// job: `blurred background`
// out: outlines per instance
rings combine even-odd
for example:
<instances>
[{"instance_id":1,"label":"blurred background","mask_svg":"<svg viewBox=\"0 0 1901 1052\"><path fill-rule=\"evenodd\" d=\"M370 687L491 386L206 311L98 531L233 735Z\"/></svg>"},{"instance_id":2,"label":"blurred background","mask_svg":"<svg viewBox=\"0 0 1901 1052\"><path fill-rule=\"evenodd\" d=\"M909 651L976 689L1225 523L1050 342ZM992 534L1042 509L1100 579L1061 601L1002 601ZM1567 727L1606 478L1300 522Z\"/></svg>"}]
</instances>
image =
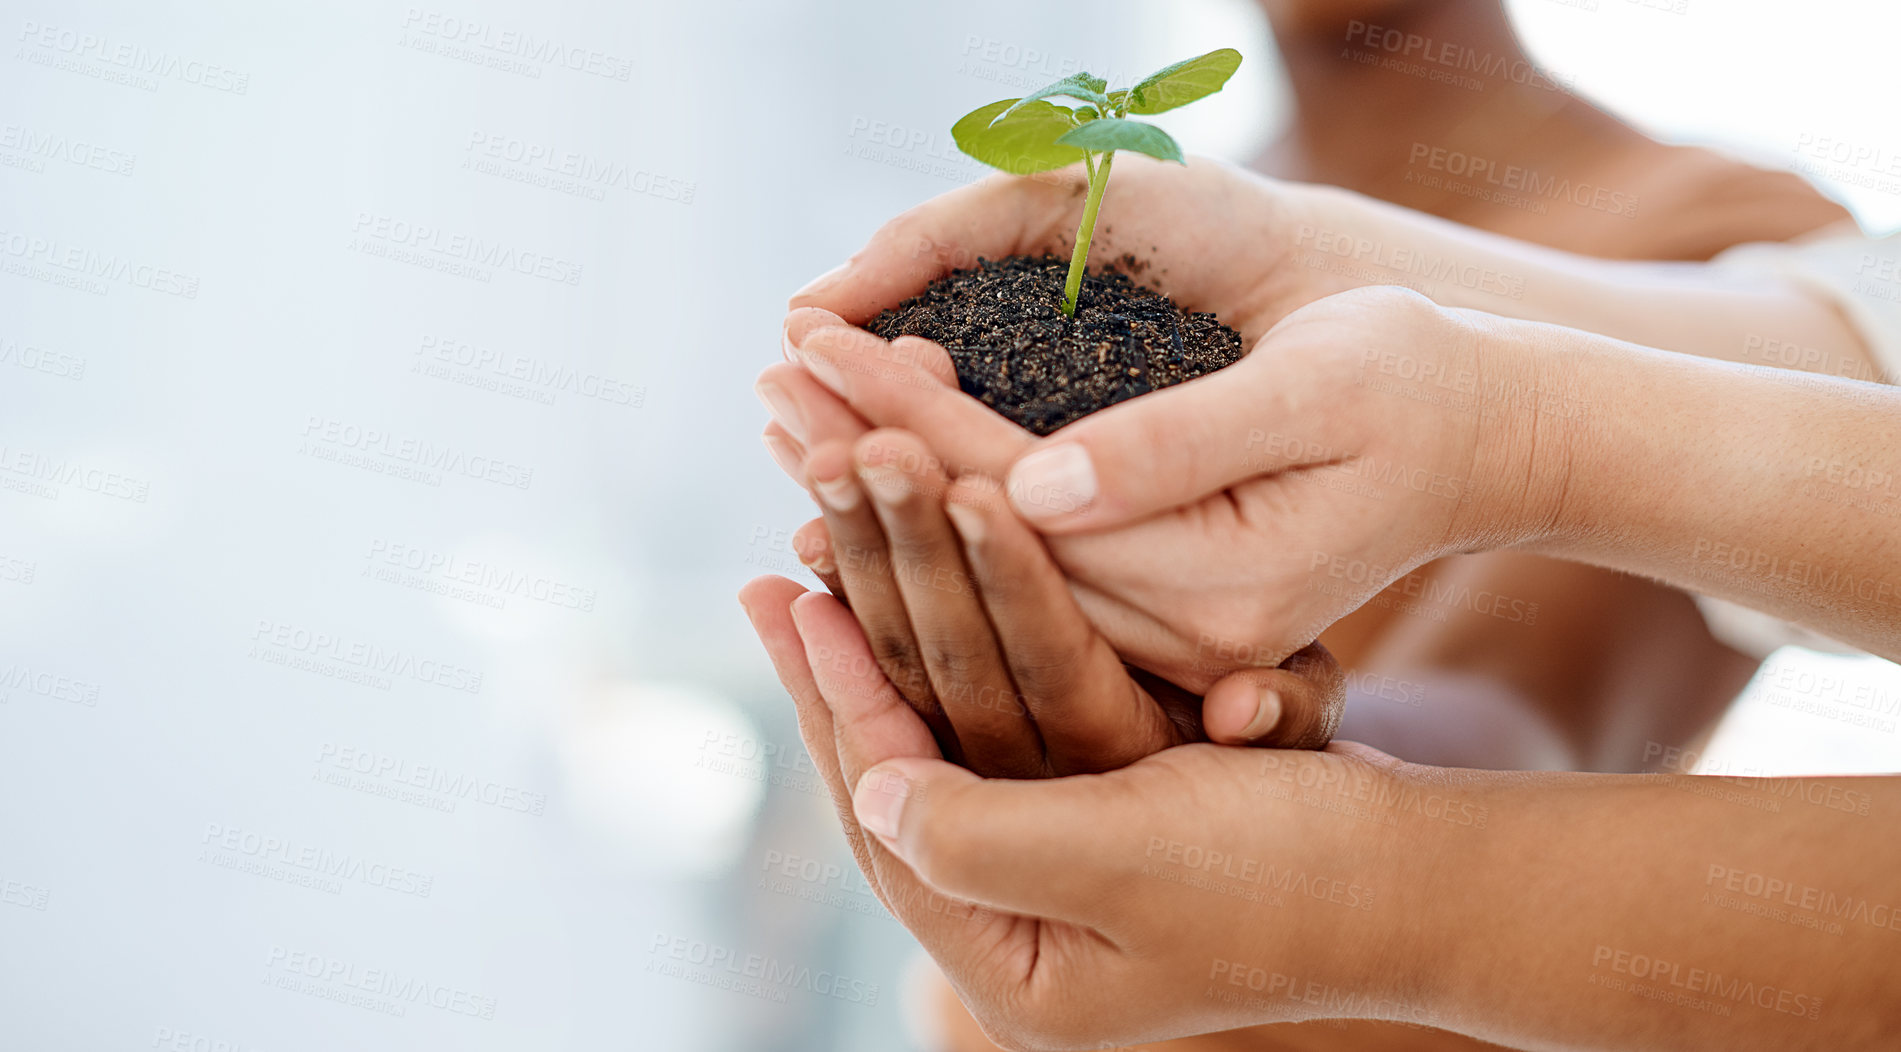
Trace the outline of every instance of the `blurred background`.
<instances>
[{"instance_id":1,"label":"blurred background","mask_svg":"<svg viewBox=\"0 0 1901 1052\"><path fill-rule=\"evenodd\" d=\"M904 1005L917 951L857 875L781 691L732 596L754 574L803 575L788 543L809 506L762 453L752 375L776 358L784 298L905 207L983 174L948 141L955 116L1083 68L1123 83L1179 57L1236 45L1248 59L1226 92L1162 121L1194 152L1246 160L1270 141L1288 98L1262 14L1247 0L1062 5L972 0L955 5L759 2L503 4L9 3L0 58L0 1009L6 1049L920 1049ZM1533 54L1567 83L1657 136L1804 172L1876 233L1901 224L1891 58L1901 27L1892 4L1838 0L1517 0L1508 6ZM1810 675L1901 691L1892 665L1782 651L1695 761L1721 773L1897 769L1895 720L1854 726L1777 695ZM726 963L760 958L787 981L741 991L716 985ZM1818 139L1872 145L1832 157Z\"/></svg>"}]
</instances>

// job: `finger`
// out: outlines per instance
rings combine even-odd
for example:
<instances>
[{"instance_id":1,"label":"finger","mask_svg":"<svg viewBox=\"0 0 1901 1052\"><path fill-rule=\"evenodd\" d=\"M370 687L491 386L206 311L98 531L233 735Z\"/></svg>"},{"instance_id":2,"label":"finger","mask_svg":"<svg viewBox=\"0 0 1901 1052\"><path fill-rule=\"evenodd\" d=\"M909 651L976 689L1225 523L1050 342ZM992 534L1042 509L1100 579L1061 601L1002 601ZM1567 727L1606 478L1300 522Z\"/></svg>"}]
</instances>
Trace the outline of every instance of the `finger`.
<instances>
[{"instance_id":1,"label":"finger","mask_svg":"<svg viewBox=\"0 0 1901 1052\"><path fill-rule=\"evenodd\" d=\"M1115 769L1180 741L1163 710L1131 678L1117 654L1087 620L1041 540L1004 503L994 481L968 475L952 487L944 508L957 534L990 624L1003 644L1004 657L1018 692L1033 715L1052 769L1066 773Z\"/></svg>"},{"instance_id":2,"label":"finger","mask_svg":"<svg viewBox=\"0 0 1901 1052\"><path fill-rule=\"evenodd\" d=\"M827 441L851 441L869 428L865 420L838 397L819 384L804 367L788 363L777 363L764 369L755 382L755 391L776 424L805 450Z\"/></svg>"},{"instance_id":3,"label":"finger","mask_svg":"<svg viewBox=\"0 0 1901 1052\"><path fill-rule=\"evenodd\" d=\"M953 270L975 266L979 257L993 258L1054 249L1063 244L1065 226L1073 226L1073 205L1084 183L1080 168L1072 172L1048 173L1035 180L996 175L938 196L891 219L849 261L815 280L790 297L790 307L824 307L854 324L862 324Z\"/></svg>"},{"instance_id":4,"label":"finger","mask_svg":"<svg viewBox=\"0 0 1901 1052\"><path fill-rule=\"evenodd\" d=\"M816 447L806 459L809 485L819 497L840 581L880 669L916 712L926 721L949 756L961 762L962 754L952 726L931 687L901 593L893 579L891 559L884 532L853 471L849 447L835 442Z\"/></svg>"},{"instance_id":5,"label":"finger","mask_svg":"<svg viewBox=\"0 0 1901 1052\"><path fill-rule=\"evenodd\" d=\"M765 576L752 580L740 590L738 598L764 647L783 686L794 701L801 737L817 771L826 784L848 833L854 833L858 826L850 808L850 785L840 773L831 714L818 690L805 655L804 644L791 617L790 605L808 590L783 577ZM854 842L855 852L863 849Z\"/></svg>"},{"instance_id":6,"label":"finger","mask_svg":"<svg viewBox=\"0 0 1901 1052\"><path fill-rule=\"evenodd\" d=\"M854 858L881 902L907 927L943 947L938 959L967 964L972 945L980 946L985 924L1010 924L1008 918L946 898L930 889L873 837L865 835L850 807L849 784L841 773L836 719L812 672L804 642L790 607L808 592L784 578L763 577L751 582L740 591L740 600L798 711L800 732L815 766L831 791ZM822 647L836 643L829 637L820 637Z\"/></svg>"},{"instance_id":7,"label":"finger","mask_svg":"<svg viewBox=\"0 0 1901 1052\"><path fill-rule=\"evenodd\" d=\"M830 535L822 518L809 521L794 532L792 539L793 549L807 569L814 573L831 593L849 606L832 549Z\"/></svg>"},{"instance_id":8,"label":"finger","mask_svg":"<svg viewBox=\"0 0 1901 1052\"><path fill-rule=\"evenodd\" d=\"M1210 739L1218 743L1296 749L1325 748L1338 728L1345 704L1345 679L1343 670L1327 649L1316 642L1295 653L1275 669L1242 669L1223 678L1206 694L1203 704L1203 722Z\"/></svg>"},{"instance_id":9,"label":"finger","mask_svg":"<svg viewBox=\"0 0 1901 1052\"><path fill-rule=\"evenodd\" d=\"M798 360L796 348L809 332L817 328L850 324L844 319L831 311L816 307L796 307L789 310L782 324L782 353L786 361L796 364Z\"/></svg>"},{"instance_id":10,"label":"finger","mask_svg":"<svg viewBox=\"0 0 1901 1052\"><path fill-rule=\"evenodd\" d=\"M789 312L784 325L782 343L787 361L797 364L801 362L798 349L816 331L826 328L854 328L833 312L816 308L798 308ZM955 368L943 347L931 341L915 337L901 337L900 340L916 340L916 346L907 346L893 355L918 366L931 376L949 386L958 386Z\"/></svg>"},{"instance_id":11,"label":"finger","mask_svg":"<svg viewBox=\"0 0 1901 1052\"><path fill-rule=\"evenodd\" d=\"M1258 350L1227 369L1111 406L1063 428L1038 443L1009 468L1007 482L1014 507L1041 531L1060 534L1109 528L1196 501L1250 477L1341 456L1317 433L1294 437L1276 431L1274 422L1295 419L1303 399L1289 383L1264 382L1269 358Z\"/></svg>"},{"instance_id":12,"label":"finger","mask_svg":"<svg viewBox=\"0 0 1901 1052\"><path fill-rule=\"evenodd\" d=\"M762 434L763 443L774 462L788 477L801 481L804 477L804 467L805 451L803 446L775 422L769 422Z\"/></svg>"},{"instance_id":13,"label":"finger","mask_svg":"<svg viewBox=\"0 0 1901 1052\"><path fill-rule=\"evenodd\" d=\"M852 783L872 766L890 757L942 757L929 730L895 687L880 674L852 613L830 597L808 592L791 602L790 611L803 643L805 656L816 686L832 714L841 776Z\"/></svg>"},{"instance_id":14,"label":"finger","mask_svg":"<svg viewBox=\"0 0 1901 1052\"><path fill-rule=\"evenodd\" d=\"M790 604L790 619L796 624L809 676L828 713L834 737L826 751L834 758L839 777L854 785L873 765L897 758L939 760L941 756L928 729L878 670L860 629L849 612L831 598L808 592ZM867 849L860 863L880 887L883 902L943 963L967 964L973 954L981 955L985 942L975 939L969 925L1009 924L1009 919L959 901L951 901L928 887L873 837L864 837L854 811L844 821Z\"/></svg>"},{"instance_id":15,"label":"finger","mask_svg":"<svg viewBox=\"0 0 1901 1052\"><path fill-rule=\"evenodd\" d=\"M1011 912L1099 927L1114 924L1118 890L1125 891L1129 875L1117 861L1141 857L1140 845L1117 842L1141 827L1142 801L1104 775L1027 781L983 778L940 760L900 758L880 763L858 778L852 799L859 823L928 885L953 897Z\"/></svg>"},{"instance_id":16,"label":"finger","mask_svg":"<svg viewBox=\"0 0 1901 1052\"><path fill-rule=\"evenodd\" d=\"M1012 680L944 510L943 499L949 484L938 461L914 434L886 429L871 432L853 447L858 473L888 541L892 570L936 698L954 728L964 763L977 773L989 777L1031 778L1048 776L1042 743Z\"/></svg>"},{"instance_id":17,"label":"finger","mask_svg":"<svg viewBox=\"0 0 1901 1052\"><path fill-rule=\"evenodd\" d=\"M938 376L927 362L944 353L936 344L910 336L888 343L861 329L831 327L814 330L799 347L801 360L820 382L847 402L866 421L875 426L895 427L918 434L930 448L941 451L953 475L976 470L999 478L1013 460L1033 444L1033 435Z\"/></svg>"}]
</instances>

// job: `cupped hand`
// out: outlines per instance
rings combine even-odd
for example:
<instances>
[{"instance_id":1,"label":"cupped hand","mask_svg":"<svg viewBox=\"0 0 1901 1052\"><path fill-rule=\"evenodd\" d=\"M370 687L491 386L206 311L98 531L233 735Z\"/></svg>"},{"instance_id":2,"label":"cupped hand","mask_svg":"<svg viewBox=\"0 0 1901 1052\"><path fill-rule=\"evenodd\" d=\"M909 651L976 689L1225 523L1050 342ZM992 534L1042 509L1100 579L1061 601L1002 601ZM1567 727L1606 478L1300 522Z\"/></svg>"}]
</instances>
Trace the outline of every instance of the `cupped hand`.
<instances>
[{"instance_id":1,"label":"cupped hand","mask_svg":"<svg viewBox=\"0 0 1901 1052\"><path fill-rule=\"evenodd\" d=\"M1421 883L1409 815L1355 822L1339 809L1377 810L1415 786L1408 767L1363 746L1337 743L1324 752L1250 750L1203 744L1165 750L1115 772L1038 781L986 780L942 760L929 729L879 671L852 614L835 600L779 578L760 578L740 598L797 707L803 740L831 790L856 857L880 898L932 955L987 1033L1007 1047L1061 1048L1104 1047L1320 1015L1430 1013L1420 988L1396 978L1402 961L1414 972L1436 934L1408 916ZM1269 976L1329 990L1326 1004L1270 987Z\"/></svg>"},{"instance_id":2,"label":"cupped hand","mask_svg":"<svg viewBox=\"0 0 1901 1052\"><path fill-rule=\"evenodd\" d=\"M1562 403L1507 342L1490 339L1489 318L1440 308L1404 289L1368 288L1326 297L1281 320L1234 367L1103 410L1040 440L947 383L948 359L936 344L908 337L887 343L821 309L798 310L787 319L787 338L803 364L771 366L759 380L769 405L781 403L767 437L800 457L811 443L851 438L871 425L904 427L921 437L952 471L1007 475L1014 507L1041 530L1083 610L1124 659L1195 692L1239 668L1274 666L1416 566L1441 555L1505 544L1553 498L1543 480L1563 478L1562 415L1542 412ZM1430 616L1439 597L1421 595L1420 612Z\"/></svg>"},{"instance_id":3,"label":"cupped hand","mask_svg":"<svg viewBox=\"0 0 1901 1052\"><path fill-rule=\"evenodd\" d=\"M1013 513L995 481L970 473L952 483L924 441L906 431L873 430L852 444L834 441L816 446L805 460L806 481L825 514L794 537L798 554L850 607L885 677L932 729L945 754L984 776L1045 777L1116 769L1168 746L1205 741L1316 749L1329 741L1344 704L1344 675L1323 646L1310 644L1276 668L1243 670L1220 681L1202 699L1128 667L1083 614L1039 537Z\"/></svg>"}]
</instances>

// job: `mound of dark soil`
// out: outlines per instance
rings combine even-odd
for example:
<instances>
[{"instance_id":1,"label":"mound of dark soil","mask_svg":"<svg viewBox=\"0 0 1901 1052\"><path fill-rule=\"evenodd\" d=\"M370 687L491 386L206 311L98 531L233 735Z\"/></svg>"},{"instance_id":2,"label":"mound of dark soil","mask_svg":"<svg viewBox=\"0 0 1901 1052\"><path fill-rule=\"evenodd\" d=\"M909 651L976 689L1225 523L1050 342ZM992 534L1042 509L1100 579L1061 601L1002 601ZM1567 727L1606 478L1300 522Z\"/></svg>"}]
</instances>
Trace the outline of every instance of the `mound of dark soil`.
<instances>
[{"instance_id":1,"label":"mound of dark soil","mask_svg":"<svg viewBox=\"0 0 1901 1052\"><path fill-rule=\"evenodd\" d=\"M947 348L964 390L1036 434L1045 435L1089 413L1146 392L1197 377L1236 362L1244 355L1239 334L1208 313L1185 313L1164 295L1135 284L1127 272L1140 266L1131 258L1083 280L1075 317L1065 317L1059 310L1069 261L1053 256L1018 256L994 261L980 259L976 268L956 272L929 285L923 293L880 315L867 328L887 340L908 334L930 339Z\"/></svg>"}]
</instances>

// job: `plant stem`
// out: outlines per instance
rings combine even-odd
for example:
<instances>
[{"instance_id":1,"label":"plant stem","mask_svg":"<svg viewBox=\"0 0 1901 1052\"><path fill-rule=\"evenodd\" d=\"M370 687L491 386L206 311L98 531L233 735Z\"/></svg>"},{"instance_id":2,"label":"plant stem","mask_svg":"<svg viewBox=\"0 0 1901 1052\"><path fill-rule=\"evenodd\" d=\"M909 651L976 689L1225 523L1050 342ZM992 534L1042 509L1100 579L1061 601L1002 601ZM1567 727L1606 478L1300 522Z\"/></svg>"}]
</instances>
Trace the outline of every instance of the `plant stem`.
<instances>
[{"instance_id":1,"label":"plant stem","mask_svg":"<svg viewBox=\"0 0 1901 1052\"><path fill-rule=\"evenodd\" d=\"M1113 151L1105 151L1091 173L1084 211L1078 230L1066 283L1062 310L1065 316L1074 317L1099 205L1109 178Z\"/></svg>"}]
</instances>

